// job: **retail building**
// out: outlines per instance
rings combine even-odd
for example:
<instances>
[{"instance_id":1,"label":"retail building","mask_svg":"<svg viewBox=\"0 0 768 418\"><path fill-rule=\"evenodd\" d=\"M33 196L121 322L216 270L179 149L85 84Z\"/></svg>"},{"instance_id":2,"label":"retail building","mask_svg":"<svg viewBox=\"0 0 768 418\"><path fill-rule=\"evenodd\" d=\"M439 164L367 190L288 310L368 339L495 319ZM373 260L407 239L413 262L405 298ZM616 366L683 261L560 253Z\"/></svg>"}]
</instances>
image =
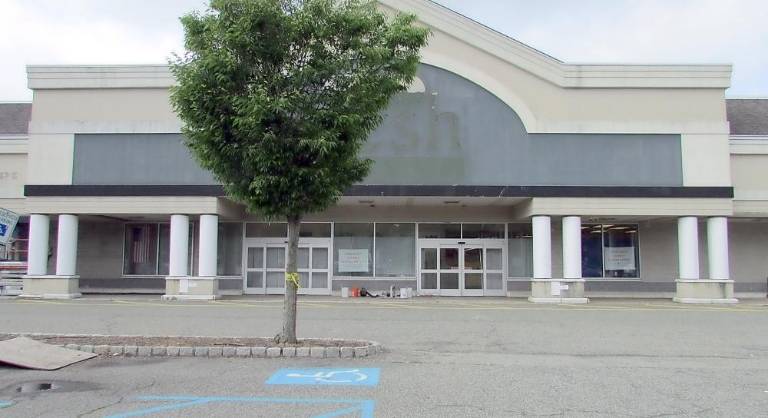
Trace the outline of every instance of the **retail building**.
<instances>
[{"instance_id":1,"label":"retail building","mask_svg":"<svg viewBox=\"0 0 768 418\"><path fill-rule=\"evenodd\" d=\"M768 272L768 100L725 98L732 72L731 65L597 65L565 63L429 1L382 0L383 7L414 12L433 32L415 83L393 100L384 120L363 151L376 162L366 181L351 188L334 208L307 217L300 241L301 294L333 294L343 287L413 288L418 295L471 296L521 296L537 302L582 302L596 296L669 297L684 302L735 302L737 297L765 297ZM73 297L85 292L153 292L179 298L207 298L232 294L280 294L285 286L286 224L266 221L225 197L221 187L195 162L181 141L180 122L169 105L169 88L174 81L165 65L123 66L28 66L28 82L35 95L31 104L0 104L0 149L0 206L23 214L15 256L29 263L24 294L41 297Z\"/></svg>"}]
</instances>

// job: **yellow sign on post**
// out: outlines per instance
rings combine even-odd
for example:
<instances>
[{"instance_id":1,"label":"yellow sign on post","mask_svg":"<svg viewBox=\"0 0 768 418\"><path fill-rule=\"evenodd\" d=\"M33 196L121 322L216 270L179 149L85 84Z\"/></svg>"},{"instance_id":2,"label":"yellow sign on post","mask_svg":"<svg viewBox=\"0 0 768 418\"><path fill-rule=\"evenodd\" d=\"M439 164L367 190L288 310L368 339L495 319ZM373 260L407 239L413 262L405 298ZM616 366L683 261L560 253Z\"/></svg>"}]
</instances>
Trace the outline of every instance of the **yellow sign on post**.
<instances>
[{"instance_id":1,"label":"yellow sign on post","mask_svg":"<svg viewBox=\"0 0 768 418\"><path fill-rule=\"evenodd\" d=\"M299 276L300 278L299 273L286 273L285 277L287 277L285 279L287 283L291 283L295 286L296 290L300 288Z\"/></svg>"}]
</instances>

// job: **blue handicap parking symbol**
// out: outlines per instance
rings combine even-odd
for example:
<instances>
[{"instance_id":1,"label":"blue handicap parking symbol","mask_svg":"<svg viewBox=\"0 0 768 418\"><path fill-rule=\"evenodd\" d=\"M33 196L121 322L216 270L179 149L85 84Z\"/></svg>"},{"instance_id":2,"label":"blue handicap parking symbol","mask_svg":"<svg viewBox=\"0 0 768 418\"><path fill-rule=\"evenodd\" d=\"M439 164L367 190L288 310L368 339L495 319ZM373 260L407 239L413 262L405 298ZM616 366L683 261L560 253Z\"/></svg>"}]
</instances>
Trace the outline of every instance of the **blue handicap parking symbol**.
<instances>
[{"instance_id":1,"label":"blue handicap parking symbol","mask_svg":"<svg viewBox=\"0 0 768 418\"><path fill-rule=\"evenodd\" d=\"M4 236L7 235L8 231L8 225L1 223L0 224L0 236Z\"/></svg>"},{"instance_id":2,"label":"blue handicap parking symbol","mask_svg":"<svg viewBox=\"0 0 768 418\"><path fill-rule=\"evenodd\" d=\"M320 368L298 369L289 369L285 368L279 370L268 379L266 384L275 385L329 385L352 386L377 386L379 382L380 368Z\"/></svg>"}]
</instances>

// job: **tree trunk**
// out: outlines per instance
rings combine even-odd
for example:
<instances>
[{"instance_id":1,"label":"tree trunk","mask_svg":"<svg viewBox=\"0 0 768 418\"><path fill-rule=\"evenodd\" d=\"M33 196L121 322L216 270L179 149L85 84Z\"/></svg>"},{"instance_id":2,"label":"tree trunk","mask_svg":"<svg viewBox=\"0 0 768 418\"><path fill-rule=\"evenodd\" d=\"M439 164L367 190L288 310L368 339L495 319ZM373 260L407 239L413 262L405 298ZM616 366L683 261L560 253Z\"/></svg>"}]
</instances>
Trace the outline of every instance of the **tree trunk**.
<instances>
[{"instance_id":1,"label":"tree trunk","mask_svg":"<svg viewBox=\"0 0 768 418\"><path fill-rule=\"evenodd\" d=\"M288 280L289 276L294 275L298 275L298 258L299 232L301 220L299 215L288 217L288 252L284 301L283 314L283 329L282 333L279 337L279 342L284 343L293 344L297 343L296 331L297 313L297 293L299 280Z\"/></svg>"}]
</instances>

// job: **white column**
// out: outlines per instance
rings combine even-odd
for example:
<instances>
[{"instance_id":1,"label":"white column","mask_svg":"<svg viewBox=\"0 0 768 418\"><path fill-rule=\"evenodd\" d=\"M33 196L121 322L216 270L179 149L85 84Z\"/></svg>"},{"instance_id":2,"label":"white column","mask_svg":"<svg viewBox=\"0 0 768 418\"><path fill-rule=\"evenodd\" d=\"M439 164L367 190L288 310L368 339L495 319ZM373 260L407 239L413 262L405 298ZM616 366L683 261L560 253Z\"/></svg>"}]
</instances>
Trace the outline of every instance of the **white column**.
<instances>
[{"instance_id":1,"label":"white column","mask_svg":"<svg viewBox=\"0 0 768 418\"><path fill-rule=\"evenodd\" d=\"M551 220L549 216L534 216L532 219L533 245L533 279L552 279L551 249Z\"/></svg>"},{"instance_id":2,"label":"white column","mask_svg":"<svg viewBox=\"0 0 768 418\"><path fill-rule=\"evenodd\" d=\"M730 280L729 267L728 221L727 217L713 217L708 219L707 225L708 262L710 279L719 280Z\"/></svg>"},{"instance_id":3,"label":"white column","mask_svg":"<svg viewBox=\"0 0 768 418\"><path fill-rule=\"evenodd\" d=\"M678 219L678 244L679 266L679 278L683 280L695 280L700 278L699 266L698 222L696 217L682 217Z\"/></svg>"},{"instance_id":4,"label":"white column","mask_svg":"<svg viewBox=\"0 0 768 418\"><path fill-rule=\"evenodd\" d=\"M582 259L581 236L581 218L578 216L567 216L562 218L563 232L562 230L563 263L563 277L567 279L578 279L582 278Z\"/></svg>"},{"instance_id":5,"label":"white column","mask_svg":"<svg viewBox=\"0 0 768 418\"><path fill-rule=\"evenodd\" d=\"M48 215L32 214L30 217L30 226L28 248L28 269L27 274L31 276L41 276L47 274L47 270L49 246L49 237L50 221Z\"/></svg>"},{"instance_id":6,"label":"white column","mask_svg":"<svg viewBox=\"0 0 768 418\"><path fill-rule=\"evenodd\" d=\"M76 276L77 245L78 237L78 217L75 215L63 214L58 217L58 226L56 258L56 276Z\"/></svg>"},{"instance_id":7,"label":"white column","mask_svg":"<svg viewBox=\"0 0 768 418\"><path fill-rule=\"evenodd\" d=\"M188 276L188 268L189 262L188 258L189 238L189 218L185 215L171 215L170 242L169 276L176 277L181 277Z\"/></svg>"},{"instance_id":8,"label":"white column","mask_svg":"<svg viewBox=\"0 0 768 418\"><path fill-rule=\"evenodd\" d=\"M218 231L218 215L200 215L199 262L199 276L206 277L215 277L217 274L217 253Z\"/></svg>"}]
</instances>

